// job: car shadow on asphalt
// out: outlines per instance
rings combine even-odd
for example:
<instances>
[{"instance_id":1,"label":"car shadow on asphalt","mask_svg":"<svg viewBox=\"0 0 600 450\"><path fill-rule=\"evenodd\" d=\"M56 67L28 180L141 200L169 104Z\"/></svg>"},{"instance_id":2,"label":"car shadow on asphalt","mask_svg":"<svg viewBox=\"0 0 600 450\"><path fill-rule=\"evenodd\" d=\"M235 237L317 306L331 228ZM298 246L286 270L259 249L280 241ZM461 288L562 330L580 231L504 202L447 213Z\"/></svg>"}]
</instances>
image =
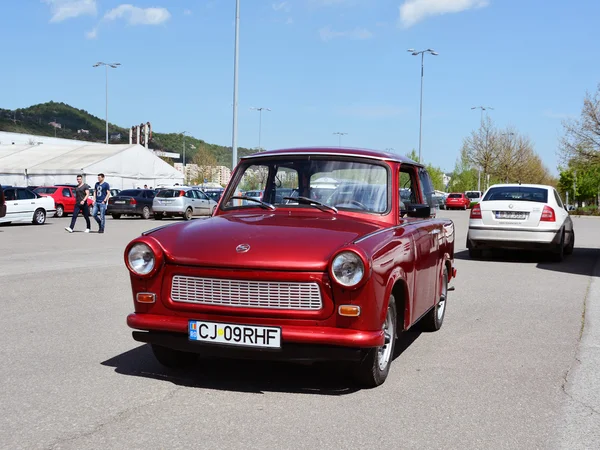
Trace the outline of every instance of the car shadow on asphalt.
<instances>
[{"instance_id":1,"label":"car shadow on asphalt","mask_svg":"<svg viewBox=\"0 0 600 450\"><path fill-rule=\"evenodd\" d=\"M593 272L594 266L600 257L600 248L587 248L575 247L573 253L565 257L562 262L553 262L548 254L544 252L527 252L515 250L485 250L481 258L473 259L469 257L468 250L459 251L455 253L455 260L462 260L483 261L513 263L526 263L537 264L537 268L551 271L588 276L594 276Z\"/></svg>"},{"instance_id":2,"label":"car shadow on asphalt","mask_svg":"<svg viewBox=\"0 0 600 450\"><path fill-rule=\"evenodd\" d=\"M187 369L170 369L163 366L156 360L149 345L145 344L102 362L102 366L113 367L118 374L166 381L176 385L186 387L250 393L274 392L336 396L348 395L364 389L357 385L352 376L351 366L346 363L324 363L306 364L272 361L264 361L206 358L199 358L195 365ZM394 360L410 347L421 333L417 331L408 331L401 334L396 344ZM391 370L395 370L393 364Z\"/></svg>"}]
</instances>

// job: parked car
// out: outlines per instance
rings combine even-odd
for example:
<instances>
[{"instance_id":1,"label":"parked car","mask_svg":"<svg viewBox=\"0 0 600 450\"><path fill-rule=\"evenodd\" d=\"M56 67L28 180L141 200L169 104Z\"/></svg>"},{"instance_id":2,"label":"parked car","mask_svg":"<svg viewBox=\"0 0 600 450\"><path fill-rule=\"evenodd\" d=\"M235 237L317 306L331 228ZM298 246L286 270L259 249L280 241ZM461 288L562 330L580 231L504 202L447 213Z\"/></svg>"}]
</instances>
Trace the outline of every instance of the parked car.
<instances>
[{"instance_id":1,"label":"parked car","mask_svg":"<svg viewBox=\"0 0 600 450\"><path fill-rule=\"evenodd\" d=\"M530 184L498 184L490 187L485 193L482 201L471 209L467 239L467 246L471 259L480 257L483 249L497 248L510 249L543 250L550 251L556 261L561 261L564 256L573 253L575 234L572 220L555 189L551 186Z\"/></svg>"},{"instance_id":2,"label":"parked car","mask_svg":"<svg viewBox=\"0 0 600 450\"><path fill-rule=\"evenodd\" d=\"M204 188L202 189L201 189L208 197L217 203L218 203L224 191L224 188Z\"/></svg>"},{"instance_id":3,"label":"parked car","mask_svg":"<svg viewBox=\"0 0 600 450\"><path fill-rule=\"evenodd\" d=\"M134 310L126 319L136 341L149 343L157 360L167 367L186 367L198 355L221 357L270 358L295 361L339 360L352 361L355 378L365 386L378 386L387 379L398 334L417 326L433 332L441 327L445 316L449 282L455 277L454 256L455 229L452 220L431 218L431 208L425 197L421 183L431 184L426 167L396 154L346 148L305 148L264 152L241 159L213 217L208 220L174 224L149 230L125 246L124 261L130 273ZM310 198L311 181L320 176L334 176L341 174L360 182L342 185L324 202ZM262 200L238 195L247 178L252 180L259 166L269 173ZM287 179L299 180L299 197L278 199L277 182L287 173ZM399 181L402 175L410 181L410 194L401 207ZM171 193L156 198L183 198Z\"/></svg>"},{"instance_id":4,"label":"parked car","mask_svg":"<svg viewBox=\"0 0 600 450\"><path fill-rule=\"evenodd\" d=\"M472 207L476 204L480 202L483 195L483 193L479 191L465 191L465 196L469 199L470 203L470 207Z\"/></svg>"},{"instance_id":5,"label":"parked car","mask_svg":"<svg viewBox=\"0 0 600 450\"><path fill-rule=\"evenodd\" d=\"M122 215L139 216L145 219L149 219L152 215L152 207L155 194L153 190L147 189L129 189L120 191L117 196L111 196L109 199L106 213L111 215L115 219L119 219Z\"/></svg>"},{"instance_id":6,"label":"parked car","mask_svg":"<svg viewBox=\"0 0 600 450\"><path fill-rule=\"evenodd\" d=\"M71 187L66 187L59 185L53 186L45 186L37 187L34 192L42 196L48 196L54 199L56 210L55 217L62 217L69 214L73 214L76 202L76 198L75 189ZM91 213L93 201L90 197L87 202ZM90 194L92 193L93 189L90 189Z\"/></svg>"},{"instance_id":7,"label":"parked car","mask_svg":"<svg viewBox=\"0 0 600 450\"><path fill-rule=\"evenodd\" d=\"M6 213L6 205L3 187L0 184L0 218L1 218L5 217Z\"/></svg>"},{"instance_id":8,"label":"parked car","mask_svg":"<svg viewBox=\"0 0 600 450\"><path fill-rule=\"evenodd\" d=\"M0 223L8 223L29 222L37 225L41 225L45 223L48 214L53 214L56 212L54 200L50 197L44 197L27 188L21 187L4 187L4 195L6 207L6 213L4 217L0 218Z\"/></svg>"},{"instance_id":9,"label":"parked car","mask_svg":"<svg viewBox=\"0 0 600 450\"><path fill-rule=\"evenodd\" d=\"M178 216L182 217L186 220L190 220L195 216L211 216L215 211L217 204L214 200L210 199L205 193L198 189L187 187L176 187L178 188L160 190L156 195L153 200L152 208L155 219L159 220L165 217L171 217Z\"/></svg>"},{"instance_id":10,"label":"parked car","mask_svg":"<svg viewBox=\"0 0 600 450\"><path fill-rule=\"evenodd\" d=\"M460 209L467 210L470 205L470 200L465 194L461 193L450 193L446 198L445 203L446 209L450 210L451 209Z\"/></svg>"}]
</instances>

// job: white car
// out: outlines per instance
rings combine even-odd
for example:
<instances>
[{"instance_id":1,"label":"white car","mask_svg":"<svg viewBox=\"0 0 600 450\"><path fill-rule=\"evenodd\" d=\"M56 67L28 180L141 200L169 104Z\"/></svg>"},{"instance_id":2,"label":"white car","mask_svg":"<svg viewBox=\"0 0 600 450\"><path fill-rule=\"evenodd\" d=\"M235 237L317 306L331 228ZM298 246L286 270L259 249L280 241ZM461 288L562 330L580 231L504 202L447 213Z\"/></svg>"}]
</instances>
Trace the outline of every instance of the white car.
<instances>
[{"instance_id":1,"label":"white car","mask_svg":"<svg viewBox=\"0 0 600 450\"><path fill-rule=\"evenodd\" d=\"M480 202L482 197L482 193L479 191L466 191L465 194L466 197L470 199L471 205L473 205Z\"/></svg>"},{"instance_id":2,"label":"white car","mask_svg":"<svg viewBox=\"0 0 600 450\"><path fill-rule=\"evenodd\" d=\"M471 258L480 257L483 249L501 248L506 249L547 250L551 251L555 260L561 261L565 255L572 253L574 247L575 237L572 221L557 192L552 186L528 184L498 184L490 187L485 193L481 201L471 209L467 239L467 247Z\"/></svg>"},{"instance_id":3,"label":"white car","mask_svg":"<svg viewBox=\"0 0 600 450\"><path fill-rule=\"evenodd\" d=\"M32 223L37 225L41 225L45 223L48 214L53 215L56 211L55 203L53 197L43 197L27 188L21 187L5 187L4 192L6 207L6 215L0 219L0 223Z\"/></svg>"},{"instance_id":4,"label":"white car","mask_svg":"<svg viewBox=\"0 0 600 450\"><path fill-rule=\"evenodd\" d=\"M206 195L202 190L194 188L177 186L177 187L161 189L156 195L153 200L152 208L155 220L159 220L165 217L171 217L175 216L182 217L186 220L190 220L195 216L212 216L216 209L217 203Z\"/></svg>"}]
</instances>

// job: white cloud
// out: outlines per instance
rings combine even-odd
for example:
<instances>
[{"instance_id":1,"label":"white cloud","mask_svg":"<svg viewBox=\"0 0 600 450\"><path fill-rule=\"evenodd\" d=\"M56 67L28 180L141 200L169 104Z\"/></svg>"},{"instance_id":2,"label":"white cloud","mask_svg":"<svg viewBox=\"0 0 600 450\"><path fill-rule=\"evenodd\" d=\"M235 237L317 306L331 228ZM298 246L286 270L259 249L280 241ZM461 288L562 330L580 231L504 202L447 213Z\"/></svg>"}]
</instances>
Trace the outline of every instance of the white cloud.
<instances>
[{"instance_id":1,"label":"white cloud","mask_svg":"<svg viewBox=\"0 0 600 450\"><path fill-rule=\"evenodd\" d=\"M344 31L338 31L332 30L330 26L320 28L319 33L322 40L326 42L336 38L345 38L357 40L363 40L372 38L373 34L367 29L358 27L352 30Z\"/></svg>"},{"instance_id":2,"label":"white cloud","mask_svg":"<svg viewBox=\"0 0 600 450\"><path fill-rule=\"evenodd\" d=\"M288 1L282 1L277 3L273 3L272 6L273 10L277 11L290 12L291 8L291 6Z\"/></svg>"},{"instance_id":3,"label":"white cloud","mask_svg":"<svg viewBox=\"0 0 600 450\"><path fill-rule=\"evenodd\" d=\"M192 15L192 11L189 9L185 9L184 11L184 15L186 15L187 16Z\"/></svg>"},{"instance_id":4,"label":"white cloud","mask_svg":"<svg viewBox=\"0 0 600 450\"><path fill-rule=\"evenodd\" d=\"M96 0L41 0L45 3L49 5L52 15L50 22L60 22L69 19L75 18L84 15L91 15L95 16L97 13L97 9Z\"/></svg>"},{"instance_id":5,"label":"white cloud","mask_svg":"<svg viewBox=\"0 0 600 450\"><path fill-rule=\"evenodd\" d=\"M337 113L343 115L369 119L374 118L383 118L396 117L404 114L408 112L408 108L401 107L390 105L354 105L352 106L338 108Z\"/></svg>"},{"instance_id":6,"label":"white cloud","mask_svg":"<svg viewBox=\"0 0 600 450\"><path fill-rule=\"evenodd\" d=\"M158 25L168 20L172 16L166 8L157 8L153 7L149 8L141 8L128 4L122 4L106 13L104 17L107 20L112 20L123 19L127 20L130 25Z\"/></svg>"},{"instance_id":7,"label":"white cloud","mask_svg":"<svg viewBox=\"0 0 600 450\"><path fill-rule=\"evenodd\" d=\"M400 11L400 23L407 28L421 21L430 16L439 15L450 13L456 13L476 8L482 8L489 5L489 0L405 0L403 4L399 7Z\"/></svg>"},{"instance_id":8,"label":"white cloud","mask_svg":"<svg viewBox=\"0 0 600 450\"><path fill-rule=\"evenodd\" d=\"M98 32L98 31L97 27L85 33L85 37L88 39L92 40L97 38Z\"/></svg>"}]
</instances>

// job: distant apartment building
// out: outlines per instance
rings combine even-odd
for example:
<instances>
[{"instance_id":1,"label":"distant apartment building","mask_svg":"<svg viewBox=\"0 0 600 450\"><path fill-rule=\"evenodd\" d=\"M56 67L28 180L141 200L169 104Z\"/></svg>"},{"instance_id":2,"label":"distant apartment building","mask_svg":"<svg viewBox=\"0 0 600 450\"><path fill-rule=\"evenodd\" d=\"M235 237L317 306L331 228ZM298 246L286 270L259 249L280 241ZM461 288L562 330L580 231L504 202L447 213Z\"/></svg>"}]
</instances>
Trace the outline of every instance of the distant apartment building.
<instances>
[{"instance_id":1,"label":"distant apartment building","mask_svg":"<svg viewBox=\"0 0 600 450\"><path fill-rule=\"evenodd\" d=\"M174 168L185 175L188 182L192 182L196 181L201 185L205 179L207 183L217 183L223 185L227 184L231 177L231 169L225 166L200 166L196 164L186 164L185 171L184 173L183 163L175 163Z\"/></svg>"}]
</instances>

